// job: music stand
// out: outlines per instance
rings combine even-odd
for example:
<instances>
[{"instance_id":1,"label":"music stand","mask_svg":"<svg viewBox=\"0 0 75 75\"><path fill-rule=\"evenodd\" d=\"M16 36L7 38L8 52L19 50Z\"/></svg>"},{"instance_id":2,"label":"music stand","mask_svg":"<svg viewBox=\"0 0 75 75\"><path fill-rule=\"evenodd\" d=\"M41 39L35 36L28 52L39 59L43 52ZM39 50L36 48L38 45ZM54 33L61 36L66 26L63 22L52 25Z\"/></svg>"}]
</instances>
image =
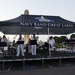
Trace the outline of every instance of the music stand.
<instances>
[{"instance_id":1,"label":"music stand","mask_svg":"<svg viewBox=\"0 0 75 75\"><path fill-rule=\"evenodd\" d=\"M49 43L45 42L44 45L44 53L47 55L49 55Z\"/></svg>"},{"instance_id":2,"label":"music stand","mask_svg":"<svg viewBox=\"0 0 75 75\"><path fill-rule=\"evenodd\" d=\"M8 45L7 44L6 42L0 42L0 47L4 47Z\"/></svg>"},{"instance_id":3,"label":"music stand","mask_svg":"<svg viewBox=\"0 0 75 75\"><path fill-rule=\"evenodd\" d=\"M37 41L35 40L30 40L30 44L33 45L37 45Z\"/></svg>"},{"instance_id":4,"label":"music stand","mask_svg":"<svg viewBox=\"0 0 75 75\"><path fill-rule=\"evenodd\" d=\"M24 41L17 41L18 46L20 44L24 44Z\"/></svg>"},{"instance_id":5,"label":"music stand","mask_svg":"<svg viewBox=\"0 0 75 75\"><path fill-rule=\"evenodd\" d=\"M0 48L1 46L3 53L3 57L4 55L4 47L8 46L7 45L7 42L0 42Z\"/></svg>"}]
</instances>

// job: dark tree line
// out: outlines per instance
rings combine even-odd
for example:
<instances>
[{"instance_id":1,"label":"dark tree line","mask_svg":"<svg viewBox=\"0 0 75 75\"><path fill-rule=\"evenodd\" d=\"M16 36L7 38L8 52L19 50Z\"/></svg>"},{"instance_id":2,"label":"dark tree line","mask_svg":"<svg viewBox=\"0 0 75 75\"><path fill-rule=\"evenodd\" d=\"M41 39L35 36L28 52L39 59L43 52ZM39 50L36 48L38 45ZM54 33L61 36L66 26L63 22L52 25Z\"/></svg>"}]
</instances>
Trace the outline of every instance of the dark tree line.
<instances>
[{"instance_id":1,"label":"dark tree line","mask_svg":"<svg viewBox=\"0 0 75 75\"><path fill-rule=\"evenodd\" d=\"M72 34L71 37L74 38L75 38L75 34Z\"/></svg>"},{"instance_id":2,"label":"dark tree line","mask_svg":"<svg viewBox=\"0 0 75 75\"><path fill-rule=\"evenodd\" d=\"M61 36L59 37L55 36L54 38L56 43L59 43L57 44L65 42L68 38L65 36Z\"/></svg>"},{"instance_id":3,"label":"dark tree line","mask_svg":"<svg viewBox=\"0 0 75 75\"><path fill-rule=\"evenodd\" d=\"M66 37L68 36L59 36L61 37L55 36L54 38L56 43L59 43L57 44L65 42L68 38ZM71 34L71 36L69 37L75 38L75 34Z\"/></svg>"}]
</instances>

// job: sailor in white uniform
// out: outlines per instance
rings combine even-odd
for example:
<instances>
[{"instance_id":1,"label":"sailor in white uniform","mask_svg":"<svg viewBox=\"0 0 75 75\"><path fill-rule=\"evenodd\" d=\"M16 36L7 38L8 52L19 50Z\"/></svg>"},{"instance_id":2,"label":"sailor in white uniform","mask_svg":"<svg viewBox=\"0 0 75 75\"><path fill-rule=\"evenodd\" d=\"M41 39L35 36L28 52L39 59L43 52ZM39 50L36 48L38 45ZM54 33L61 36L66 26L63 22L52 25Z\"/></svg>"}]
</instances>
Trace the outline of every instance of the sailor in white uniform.
<instances>
[{"instance_id":1,"label":"sailor in white uniform","mask_svg":"<svg viewBox=\"0 0 75 75\"><path fill-rule=\"evenodd\" d=\"M21 55L24 56L24 44L18 44L17 51L17 55L15 56L19 56L20 54L20 49L21 51ZM18 41L24 41L24 39L20 34Z\"/></svg>"},{"instance_id":2,"label":"sailor in white uniform","mask_svg":"<svg viewBox=\"0 0 75 75\"><path fill-rule=\"evenodd\" d=\"M52 36L51 37L50 36L48 41L49 45L49 54L54 55L55 47L56 49L55 45L55 41Z\"/></svg>"},{"instance_id":3,"label":"sailor in white uniform","mask_svg":"<svg viewBox=\"0 0 75 75\"><path fill-rule=\"evenodd\" d=\"M32 35L34 36L30 39L31 41L31 51L32 55L36 55L37 45L37 37L36 39L35 34Z\"/></svg>"},{"instance_id":4,"label":"sailor in white uniform","mask_svg":"<svg viewBox=\"0 0 75 75\"><path fill-rule=\"evenodd\" d=\"M1 40L1 42L5 42L6 46L3 47L4 53L4 55L8 55L8 47L9 41L4 34L3 37Z\"/></svg>"}]
</instances>

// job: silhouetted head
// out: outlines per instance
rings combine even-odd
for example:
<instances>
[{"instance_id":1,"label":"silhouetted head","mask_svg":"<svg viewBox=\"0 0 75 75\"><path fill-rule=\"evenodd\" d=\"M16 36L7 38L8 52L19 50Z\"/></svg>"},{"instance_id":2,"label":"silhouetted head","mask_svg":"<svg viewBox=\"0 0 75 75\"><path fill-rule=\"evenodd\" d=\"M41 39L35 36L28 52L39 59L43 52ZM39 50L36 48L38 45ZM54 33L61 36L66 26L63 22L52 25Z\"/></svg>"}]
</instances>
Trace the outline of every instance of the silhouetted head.
<instances>
[{"instance_id":1,"label":"silhouetted head","mask_svg":"<svg viewBox=\"0 0 75 75\"><path fill-rule=\"evenodd\" d=\"M49 39L52 39L54 37L50 36Z\"/></svg>"},{"instance_id":2,"label":"silhouetted head","mask_svg":"<svg viewBox=\"0 0 75 75\"><path fill-rule=\"evenodd\" d=\"M4 36L3 34L3 38L6 38L5 34Z\"/></svg>"}]
</instances>

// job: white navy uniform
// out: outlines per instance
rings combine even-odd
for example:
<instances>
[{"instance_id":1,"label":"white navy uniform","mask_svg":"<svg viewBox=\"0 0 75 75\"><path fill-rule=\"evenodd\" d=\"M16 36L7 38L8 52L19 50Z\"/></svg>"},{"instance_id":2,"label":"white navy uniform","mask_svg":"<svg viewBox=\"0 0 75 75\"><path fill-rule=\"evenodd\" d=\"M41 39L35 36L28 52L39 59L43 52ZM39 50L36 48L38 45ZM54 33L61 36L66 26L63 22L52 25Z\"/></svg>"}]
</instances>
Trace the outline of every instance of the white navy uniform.
<instances>
[{"instance_id":1,"label":"white navy uniform","mask_svg":"<svg viewBox=\"0 0 75 75\"><path fill-rule=\"evenodd\" d=\"M49 45L49 51L53 51L55 47L55 40L53 39L51 39L48 41Z\"/></svg>"},{"instance_id":2,"label":"white navy uniform","mask_svg":"<svg viewBox=\"0 0 75 75\"><path fill-rule=\"evenodd\" d=\"M31 51L32 55L36 55L36 52L37 42L36 38L31 38Z\"/></svg>"},{"instance_id":3,"label":"white navy uniform","mask_svg":"<svg viewBox=\"0 0 75 75\"><path fill-rule=\"evenodd\" d=\"M1 42L5 42L8 43L8 39L7 38L3 38L2 37Z\"/></svg>"},{"instance_id":4,"label":"white navy uniform","mask_svg":"<svg viewBox=\"0 0 75 75\"><path fill-rule=\"evenodd\" d=\"M19 56L20 55L20 51L21 49L21 54L23 57L24 55L24 45L23 44L19 44L17 48L17 56ZM21 37L18 41L23 41L25 40Z\"/></svg>"}]
</instances>

